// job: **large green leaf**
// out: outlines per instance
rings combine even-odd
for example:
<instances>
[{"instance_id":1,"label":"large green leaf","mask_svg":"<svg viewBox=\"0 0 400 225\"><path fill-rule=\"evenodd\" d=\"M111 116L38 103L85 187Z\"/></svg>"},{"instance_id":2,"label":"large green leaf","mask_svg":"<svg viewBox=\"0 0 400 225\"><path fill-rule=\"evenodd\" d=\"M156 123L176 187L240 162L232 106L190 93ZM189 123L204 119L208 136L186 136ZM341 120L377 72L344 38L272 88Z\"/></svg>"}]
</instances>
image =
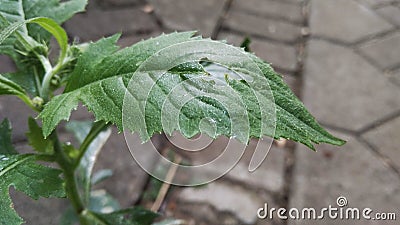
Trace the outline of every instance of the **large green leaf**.
<instances>
[{"instance_id":1,"label":"large green leaf","mask_svg":"<svg viewBox=\"0 0 400 225\"><path fill-rule=\"evenodd\" d=\"M8 119L5 119L1 122L0 127L0 154L17 154L17 153L12 144L11 137L11 125Z\"/></svg>"},{"instance_id":2,"label":"large green leaf","mask_svg":"<svg viewBox=\"0 0 400 225\"><path fill-rule=\"evenodd\" d=\"M249 118L250 130L246 137L238 137L237 133L232 132L229 114L225 106L214 99L206 97L197 97L186 103L179 112L179 125L163 126L161 119L163 103L168 102L172 105L181 100L177 97L173 99L166 96L176 87L183 84L183 89L180 96L190 95L194 96L198 93L209 92L230 100L235 108L237 99L213 82L208 81L205 77L210 76L205 70L199 72L197 65L190 65L175 67L156 79L156 84L152 85L156 77L141 76L129 91L130 100L143 101L143 94L146 106L145 115L140 111L129 118L130 120L122 122L123 105L130 82L137 69L146 60L164 48L183 43L192 43L199 38L192 38L193 33L175 33L141 42L131 47L116 52L114 45L116 37L105 39L91 45L90 49L78 59L78 64L70 79L64 94L56 97L46 105L44 110L39 116L43 119L45 136L49 135L60 120L68 119L72 109L76 108L80 100L95 114L96 119L116 124L120 129L126 128L139 133L146 140L155 133L164 131L170 133L176 128L187 137L192 137L201 131L199 124L203 118L211 118L217 130L206 128L205 132L213 137L221 135L235 137L244 142L253 137L260 138L265 135L277 138L281 137L300 142L313 149L313 143L319 143L323 142L338 145L342 145L343 141L331 135L322 128L310 114L273 69L268 64L249 53L242 51L252 62L254 66L259 68L265 81L260 80L256 82L263 87L269 86L275 101L270 103L276 110L276 129L275 133L263 130L261 126L261 114L270 112L262 112L256 101L257 97L247 81L227 76L223 79L226 85L232 88L238 93L246 108ZM137 117L145 117L146 124L145 131L136 125ZM163 57L159 63L167 65L174 63L170 57ZM220 54L221 58L230 57L217 49L213 53ZM243 63L231 64L239 72ZM199 40L198 45L201 54L201 44L208 44ZM192 57L189 55L182 55L174 58ZM138 105L132 105L131 108L136 109ZM181 48L174 53L179 55ZM150 85L151 90L144 89ZM96 56L91 60L90 55Z\"/></svg>"},{"instance_id":3,"label":"large green leaf","mask_svg":"<svg viewBox=\"0 0 400 225\"><path fill-rule=\"evenodd\" d=\"M0 213L0 225L18 225L23 223L23 221L13 209L11 200L9 196L9 187L12 186L17 190L23 192L32 198L37 199L40 197L64 197L65 195L62 178L60 178L61 170L50 168L36 163L36 156L30 154L22 155L18 155L11 143L11 126L8 120L6 118L0 125Z\"/></svg>"},{"instance_id":4,"label":"large green leaf","mask_svg":"<svg viewBox=\"0 0 400 225\"><path fill-rule=\"evenodd\" d=\"M51 168L35 163L36 159L34 155L0 155L0 212L1 210L0 221L0 225L19 225L23 223L23 221L17 214L12 207L12 203L9 194L9 187L12 186L17 190L23 192L32 198L37 199L40 197L64 197L65 195L63 187L63 182L60 177L61 171L56 169Z\"/></svg>"},{"instance_id":5,"label":"large green leaf","mask_svg":"<svg viewBox=\"0 0 400 225\"><path fill-rule=\"evenodd\" d=\"M0 95L16 95L18 96L25 95L25 91L17 84L0 74Z\"/></svg>"},{"instance_id":6,"label":"large green leaf","mask_svg":"<svg viewBox=\"0 0 400 225\"><path fill-rule=\"evenodd\" d=\"M122 128L122 104L125 87L121 87L119 82L123 76L113 74L114 70L118 70L118 74L125 74L136 70L141 63L157 51L167 46L189 40L193 37L193 32L188 32L184 33L176 33L169 35L165 35L139 43L129 48L126 48L120 51L115 51L119 48L115 44L120 35L115 35L91 44L79 58L75 68L66 87L66 93L55 97L46 107L40 116L43 120L44 124L44 136L49 135L56 125L62 120L68 120L72 109L75 109L78 105L79 100L83 101L89 108L95 107L96 102L89 99L92 94L91 92L95 91L92 87L97 86L96 91L97 91L102 88L100 83L106 83L110 84L115 83L119 86L115 93L120 107L108 106L102 109L107 115L98 114L97 120L111 121ZM104 98L104 94L100 96L91 96L97 98ZM102 62L107 60L107 65ZM109 65L113 65L111 71ZM81 98L86 96L86 99ZM86 73L90 71L90 74Z\"/></svg>"}]
</instances>

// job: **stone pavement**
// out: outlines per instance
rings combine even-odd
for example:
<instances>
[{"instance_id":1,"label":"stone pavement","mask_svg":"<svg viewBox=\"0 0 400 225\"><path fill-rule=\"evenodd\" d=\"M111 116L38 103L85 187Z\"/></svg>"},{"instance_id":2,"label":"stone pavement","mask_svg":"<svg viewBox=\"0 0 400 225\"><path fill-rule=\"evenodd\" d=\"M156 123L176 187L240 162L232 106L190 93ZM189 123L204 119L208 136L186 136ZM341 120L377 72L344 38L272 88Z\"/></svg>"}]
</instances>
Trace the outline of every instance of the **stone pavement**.
<instances>
[{"instance_id":1,"label":"stone pavement","mask_svg":"<svg viewBox=\"0 0 400 225\"><path fill-rule=\"evenodd\" d=\"M318 209L336 204L338 196L346 196L350 207L371 208L377 212L396 212L399 221L400 213L400 39L400 1L391 0L172 0L91 0L87 12L76 16L64 25L70 37L79 41L93 40L122 31L121 46L127 46L145 38L176 30L197 30L206 37L225 40L238 46L247 35L252 41L251 48L257 55L271 63L320 122L334 133L349 141L346 145L339 148L325 145L317 146L317 154L303 146L289 142L277 142L271 150L266 161L255 173L247 174L247 167L253 146L249 146L249 151L231 172L219 180L200 188L172 188L161 210L165 215L186 219L191 224L323 224L319 221L280 220L275 216L273 220L258 220L256 214L257 209L267 203L272 207L314 207ZM117 196L124 206L131 205L140 199L139 193L147 183L147 176L131 159L121 135L114 134L108 143L96 167L114 169L114 176L99 188L105 188ZM17 209L23 213L29 224L57 224L61 209L65 209L65 202L56 201L31 203L22 195L13 192ZM22 120L29 110L13 98L0 97L0 120L7 116L12 120L14 128L14 141L22 148L26 148L24 137L26 130L26 121ZM398 224L393 221L353 220L327 220L324 224ZM0 72L12 70L12 65L2 56ZM92 118L81 108L73 116L77 119ZM108 157L111 151L114 158ZM219 140L222 146L225 140Z\"/></svg>"}]
</instances>

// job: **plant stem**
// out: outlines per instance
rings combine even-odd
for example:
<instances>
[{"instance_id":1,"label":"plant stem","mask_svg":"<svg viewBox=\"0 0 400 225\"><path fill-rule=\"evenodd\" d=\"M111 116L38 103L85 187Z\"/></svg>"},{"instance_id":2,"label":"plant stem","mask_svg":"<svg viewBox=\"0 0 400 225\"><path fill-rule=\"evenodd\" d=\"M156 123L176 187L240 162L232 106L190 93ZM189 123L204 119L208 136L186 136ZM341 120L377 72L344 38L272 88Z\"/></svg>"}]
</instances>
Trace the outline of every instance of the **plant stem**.
<instances>
[{"instance_id":1,"label":"plant stem","mask_svg":"<svg viewBox=\"0 0 400 225\"><path fill-rule=\"evenodd\" d=\"M182 157L178 155L176 155L174 160L174 164L172 165L171 166L168 171L165 179L166 179L162 186L152 207L151 206L151 211L156 212L156 214L159 210L166 196L172 181L175 175L178 168L178 166L182 160Z\"/></svg>"},{"instance_id":2,"label":"plant stem","mask_svg":"<svg viewBox=\"0 0 400 225\"><path fill-rule=\"evenodd\" d=\"M76 182L74 175L74 171L72 162L70 160L63 150L56 131L52 131L54 132L48 137L54 142L54 146L56 161L60 167L63 171L65 182L65 188L67 196L76 212L79 215L81 215L85 208L78 192ZM82 220L80 224L84 225L88 223Z\"/></svg>"}]
</instances>

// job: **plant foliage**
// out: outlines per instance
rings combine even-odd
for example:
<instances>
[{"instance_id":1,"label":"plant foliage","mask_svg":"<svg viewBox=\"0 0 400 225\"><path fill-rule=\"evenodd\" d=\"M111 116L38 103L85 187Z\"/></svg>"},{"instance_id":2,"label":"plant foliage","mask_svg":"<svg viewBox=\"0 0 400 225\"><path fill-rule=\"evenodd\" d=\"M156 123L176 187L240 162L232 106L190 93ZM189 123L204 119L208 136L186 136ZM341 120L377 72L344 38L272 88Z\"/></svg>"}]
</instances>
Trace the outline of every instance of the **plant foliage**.
<instances>
[{"instance_id":1,"label":"plant foliage","mask_svg":"<svg viewBox=\"0 0 400 225\"><path fill-rule=\"evenodd\" d=\"M41 197L69 197L73 206L66 214L61 224L72 224L79 220L80 224L119 225L138 225L151 224L158 214L139 208L120 209L115 200L104 191L92 191L92 184L112 175L106 170L93 177L92 170L97 156L111 132L110 125L115 124L120 131L126 130L139 133L145 142L156 133L179 131L189 139L202 131L214 138L223 135L246 142L251 138L261 138L265 136L290 139L304 144L314 150L314 144L325 143L341 146L345 142L324 130L268 63L241 48L234 48L249 60L261 71L262 81L254 81L269 87L274 100L270 102L275 110L275 132L262 130L263 108L257 105L257 96L253 91L250 81L226 75L222 78L223 85L232 89L243 103L249 119L249 131L244 138L231 130L233 125L229 110L216 99L199 95L199 93L210 93L234 101L234 97L222 89L210 78L214 78L207 58L190 56L169 50L176 46L185 46L190 43L199 43L191 50L202 52L202 43L222 43L196 36L194 32L171 33L137 43L121 50L117 45L119 34L81 45L69 44L66 32L60 25L76 13L83 11L87 0L0 0L0 54L8 55L16 64L18 71L13 73L0 74L0 95L13 95L18 97L39 115L36 119L28 118L29 130L26 135L30 146L36 151L31 154L19 154L12 145L10 122L5 119L0 125L0 225L18 225L24 222L13 209L9 193L10 186L34 199ZM62 120L69 120L71 112L79 106L82 102L94 115L96 122L67 122L66 129L75 134L80 145L76 147L68 143L61 143L56 128ZM159 64L170 66L168 70L155 80L152 73L137 73L146 66L145 62L151 59L162 51L167 52L188 61L177 65L168 57L160 57ZM197 96L184 104L177 115L173 111L167 112L167 116L177 116L179 124L162 124L163 104L180 104L180 98L172 98L168 95L179 85L183 87L181 95ZM137 114L127 120L123 119L126 97L136 103ZM58 59L49 59L49 42L52 35L58 41L59 49ZM215 131L201 130L199 124L205 117L214 121ZM52 168L36 163L40 161L56 162L60 169ZM228 69L247 72L240 63ZM137 124L137 118L143 118L146 124L145 129ZM158 224L180 224L175 220L167 220ZM224 53L217 50L213 54L224 57ZM54 90L65 87L62 95ZM133 78L139 81L132 88L131 83ZM248 50L249 39L242 46ZM112 208L113 212L104 212L105 208Z\"/></svg>"}]
</instances>

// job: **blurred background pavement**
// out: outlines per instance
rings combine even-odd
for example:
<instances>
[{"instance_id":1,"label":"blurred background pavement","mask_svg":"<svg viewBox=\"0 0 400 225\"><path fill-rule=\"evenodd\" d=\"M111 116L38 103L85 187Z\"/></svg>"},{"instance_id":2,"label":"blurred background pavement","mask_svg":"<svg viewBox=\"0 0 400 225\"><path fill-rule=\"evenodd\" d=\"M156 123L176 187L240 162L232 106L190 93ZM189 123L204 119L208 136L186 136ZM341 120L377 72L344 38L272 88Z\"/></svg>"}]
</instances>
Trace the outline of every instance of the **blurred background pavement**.
<instances>
[{"instance_id":1,"label":"blurred background pavement","mask_svg":"<svg viewBox=\"0 0 400 225\"><path fill-rule=\"evenodd\" d=\"M334 134L349 142L341 148L324 145L318 146L316 153L301 145L285 141L276 142L263 165L255 173L247 174L247 156L228 174L217 181L200 188L172 188L162 207L162 212L168 216L186 219L189 224L249 224L253 225L276 224L361 224L398 224L399 218L395 221L353 220L300 221L292 220L259 220L255 211L266 203L271 207L299 208L312 207L319 209L331 205L336 206L336 200L340 195L347 198L349 207L370 208L378 212L394 212L400 217L400 1L394 0L141 0L91 0L86 12L75 16L64 25L71 39L87 42L122 31L121 46L127 46L147 38L174 31L198 30L203 36L215 39L226 39L230 44L239 45L247 37L252 38L250 48L260 57L272 63L273 68L284 76L285 80L314 116ZM132 159L122 135L114 133L101 154L97 168L112 168L115 175L97 188L104 188L117 197L123 206L129 206L143 200L140 196L144 188L149 186L149 178ZM57 224L62 211L66 206L66 202L58 200L31 202L27 197L13 192L16 208L30 225ZM27 127L25 117L30 110L15 98L0 96L0 120L6 117L10 118L14 128L13 140L21 149L26 148L25 134ZM13 67L10 61L1 56L0 72L11 71ZM74 119L92 118L82 109L74 113Z\"/></svg>"}]
</instances>

